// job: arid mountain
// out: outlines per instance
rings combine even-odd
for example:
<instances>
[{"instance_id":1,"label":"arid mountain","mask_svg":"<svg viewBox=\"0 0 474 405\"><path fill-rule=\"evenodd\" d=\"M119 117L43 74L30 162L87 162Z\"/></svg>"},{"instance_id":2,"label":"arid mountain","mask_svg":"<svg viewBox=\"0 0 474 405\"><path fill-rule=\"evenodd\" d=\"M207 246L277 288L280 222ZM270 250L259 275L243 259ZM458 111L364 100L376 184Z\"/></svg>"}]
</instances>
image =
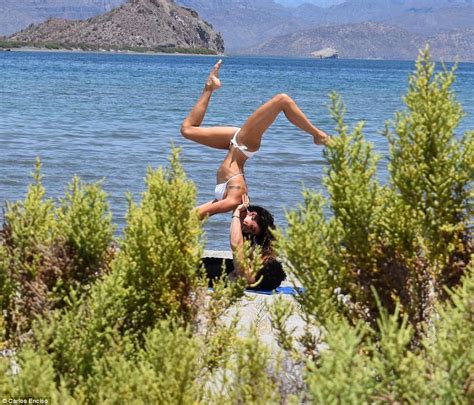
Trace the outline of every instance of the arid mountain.
<instances>
[{"instance_id":1,"label":"arid mountain","mask_svg":"<svg viewBox=\"0 0 474 405\"><path fill-rule=\"evenodd\" d=\"M466 30L458 30L429 37L409 32L398 27L389 26L381 23L358 23L339 26L325 26L277 37L245 51L246 54L281 56L311 56L311 53L327 48L334 48L340 58L406 59L411 60L415 59L420 48L429 42L434 58L449 61L459 59L465 61L474 61L474 29Z\"/></svg>"},{"instance_id":2,"label":"arid mountain","mask_svg":"<svg viewBox=\"0 0 474 405\"><path fill-rule=\"evenodd\" d=\"M465 44L463 55L469 55L469 45L460 33L474 28L474 15L473 0L290 0L175 0L180 4L195 10L218 31L222 33L228 53L246 53L253 52L259 47L265 48L265 43L273 38L292 34L296 37L300 36L295 32L313 30L320 27L368 22L376 22L406 31L396 35L411 37L408 33L417 34L425 40L430 37L435 48L443 45L436 45L436 40L441 44L451 43L449 52L440 48L440 54L447 54L456 48L460 52ZM0 35L12 24L17 26L40 20L49 16L71 19L87 17L95 12L102 12L126 0L0 0ZM403 46L405 51L394 51L391 57L395 58L410 48L410 41ZM342 32L334 35L342 36L347 28L341 28ZM20 22L15 21L15 16L20 14ZM29 15L30 20L22 17ZM457 34L447 32L454 30Z\"/></svg>"},{"instance_id":3,"label":"arid mountain","mask_svg":"<svg viewBox=\"0 0 474 405\"><path fill-rule=\"evenodd\" d=\"M474 28L469 29L455 30L450 32L440 33L430 38L429 41L433 54L436 58L440 59L453 61L454 60L467 61L474 62Z\"/></svg>"},{"instance_id":4,"label":"arid mountain","mask_svg":"<svg viewBox=\"0 0 474 405\"><path fill-rule=\"evenodd\" d=\"M433 35L447 30L472 28L474 19L472 0L351 0L326 8L322 8L308 2L295 8L285 7L273 0L178 0L179 3L196 10L219 31L223 33L227 49L231 52L241 52L253 45L257 45L274 37L328 25L339 25L363 22L383 22L387 25L400 27L409 32L419 33L424 36Z\"/></svg>"},{"instance_id":5,"label":"arid mountain","mask_svg":"<svg viewBox=\"0 0 474 405\"><path fill-rule=\"evenodd\" d=\"M40 23L51 17L76 20L79 19L84 19L102 14L124 3L127 0L0 0L0 35L9 35L20 30L33 23Z\"/></svg>"},{"instance_id":6,"label":"arid mountain","mask_svg":"<svg viewBox=\"0 0 474 405\"><path fill-rule=\"evenodd\" d=\"M270 38L276 35L281 35L305 28L308 26L303 22L291 16L291 9L276 3L272 0L178 0L179 4L196 10L205 20L210 22L218 31L222 33L226 42L226 49L232 50L240 48L244 48Z\"/></svg>"},{"instance_id":7,"label":"arid mountain","mask_svg":"<svg viewBox=\"0 0 474 405\"><path fill-rule=\"evenodd\" d=\"M458 29L469 28L473 27L474 10L472 0L348 0L342 4L325 9L323 14L317 8L311 13L311 5L306 6L305 12L306 20L318 25L347 24L359 22L383 22L389 25L401 26L410 32L418 32L425 35L429 35L455 28Z\"/></svg>"},{"instance_id":8,"label":"arid mountain","mask_svg":"<svg viewBox=\"0 0 474 405\"><path fill-rule=\"evenodd\" d=\"M387 20L390 24L399 26L404 28L411 32L420 33L426 35L432 35L452 30L466 29L470 29L474 28L474 9L472 4L463 6L460 5L443 7L423 12L413 9L408 10L401 15Z\"/></svg>"},{"instance_id":9,"label":"arid mountain","mask_svg":"<svg viewBox=\"0 0 474 405\"><path fill-rule=\"evenodd\" d=\"M69 44L88 44L96 47L153 48L161 47L166 48L206 49L220 53L224 51L224 44L221 35L215 32L209 24L199 18L196 12L179 6L172 0L129 0L127 3L103 15L79 21L52 19L38 25L33 25L13 35L9 39L14 41L35 42L49 42Z\"/></svg>"}]
</instances>

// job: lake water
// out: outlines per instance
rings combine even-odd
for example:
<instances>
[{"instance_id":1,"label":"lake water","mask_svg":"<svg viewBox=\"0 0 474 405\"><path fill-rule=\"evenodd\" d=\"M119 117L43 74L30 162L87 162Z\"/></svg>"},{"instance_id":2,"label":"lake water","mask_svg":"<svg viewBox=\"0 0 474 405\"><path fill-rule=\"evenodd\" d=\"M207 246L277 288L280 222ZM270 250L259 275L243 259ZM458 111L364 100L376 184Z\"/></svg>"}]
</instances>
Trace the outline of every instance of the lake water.
<instances>
[{"instance_id":1,"label":"lake water","mask_svg":"<svg viewBox=\"0 0 474 405\"><path fill-rule=\"evenodd\" d=\"M63 195L66 185L76 173L88 183L104 179L103 186L107 192L116 223L123 228L126 205L125 193L129 191L137 196L145 189L143 180L148 166L166 165L171 143L182 148L182 161L188 175L197 185L199 204L213 199L216 170L226 152L210 149L183 139L179 131L181 122L193 105L216 58L184 56L28 52L1 52L0 57L0 203L24 198L36 156L42 158L44 179L48 195L55 198ZM406 91L408 74L414 70L414 62L393 61L328 60L226 57L221 70L222 88L214 94L204 124L241 126L249 114L276 93L285 92L292 96L311 120L327 132L332 133L334 125L327 110L329 92L334 89L342 95L347 105L347 123L353 124L360 120L366 121L365 135L383 157L387 154L386 139L380 134L386 119L392 119L395 111L403 107L401 97ZM278 225L285 225L285 209L292 209L302 202L301 186L321 191L325 165L321 147L314 146L310 136L291 126L282 115L266 134L259 153L246 164L246 175L252 203L265 206L274 214ZM454 88L467 113L458 133L474 128L474 64L460 64ZM205 227L209 249L228 249L228 230L230 214L222 214L210 218ZM380 179L386 178L386 159L382 159L379 169Z\"/></svg>"}]
</instances>

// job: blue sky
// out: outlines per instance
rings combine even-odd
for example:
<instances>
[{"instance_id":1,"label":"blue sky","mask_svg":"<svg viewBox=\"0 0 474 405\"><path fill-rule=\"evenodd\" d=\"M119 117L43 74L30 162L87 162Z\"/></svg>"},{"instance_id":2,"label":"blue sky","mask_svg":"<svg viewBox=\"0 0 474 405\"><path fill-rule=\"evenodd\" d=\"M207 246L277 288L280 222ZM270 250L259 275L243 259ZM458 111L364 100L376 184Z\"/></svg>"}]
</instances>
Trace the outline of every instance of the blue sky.
<instances>
[{"instance_id":1,"label":"blue sky","mask_svg":"<svg viewBox=\"0 0 474 405\"><path fill-rule=\"evenodd\" d=\"M346 0L274 0L275 2L286 5L291 6L296 6L305 3L310 3L323 7L328 7L332 5L343 3Z\"/></svg>"}]
</instances>

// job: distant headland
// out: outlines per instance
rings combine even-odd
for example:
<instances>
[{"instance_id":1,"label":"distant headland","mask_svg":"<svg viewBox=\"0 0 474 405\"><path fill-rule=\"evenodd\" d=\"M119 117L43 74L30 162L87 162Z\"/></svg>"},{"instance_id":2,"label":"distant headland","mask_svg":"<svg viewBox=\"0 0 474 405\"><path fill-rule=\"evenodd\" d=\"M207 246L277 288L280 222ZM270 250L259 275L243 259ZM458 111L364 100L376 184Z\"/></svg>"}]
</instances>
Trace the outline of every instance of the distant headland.
<instances>
[{"instance_id":1,"label":"distant headland","mask_svg":"<svg viewBox=\"0 0 474 405\"><path fill-rule=\"evenodd\" d=\"M39 24L32 24L26 28L8 37L0 38L0 48L8 49L21 48L35 48L53 50L111 51L140 52L180 53L193 54L220 54L224 52L224 42L222 36L214 30L212 26L200 18L194 10L178 6L173 0L130 0L124 4L104 14L84 20L49 19Z\"/></svg>"}]
</instances>

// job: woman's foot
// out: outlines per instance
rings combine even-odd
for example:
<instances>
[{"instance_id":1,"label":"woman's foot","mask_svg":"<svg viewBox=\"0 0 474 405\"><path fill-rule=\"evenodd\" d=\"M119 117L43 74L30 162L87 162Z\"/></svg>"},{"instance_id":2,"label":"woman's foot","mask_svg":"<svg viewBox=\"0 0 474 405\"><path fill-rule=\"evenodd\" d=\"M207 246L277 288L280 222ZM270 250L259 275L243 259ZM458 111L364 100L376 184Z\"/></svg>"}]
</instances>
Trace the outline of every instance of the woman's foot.
<instances>
[{"instance_id":1,"label":"woman's foot","mask_svg":"<svg viewBox=\"0 0 474 405\"><path fill-rule=\"evenodd\" d=\"M221 87L221 83L219 77L219 70L223 60L219 60L214 66L209 75L205 85L205 90L210 90L212 91L217 89Z\"/></svg>"},{"instance_id":2,"label":"woman's foot","mask_svg":"<svg viewBox=\"0 0 474 405\"><path fill-rule=\"evenodd\" d=\"M314 143L317 145L322 145L329 146L329 144L331 139L332 138L323 131L319 130L317 135L313 135Z\"/></svg>"}]
</instances>

